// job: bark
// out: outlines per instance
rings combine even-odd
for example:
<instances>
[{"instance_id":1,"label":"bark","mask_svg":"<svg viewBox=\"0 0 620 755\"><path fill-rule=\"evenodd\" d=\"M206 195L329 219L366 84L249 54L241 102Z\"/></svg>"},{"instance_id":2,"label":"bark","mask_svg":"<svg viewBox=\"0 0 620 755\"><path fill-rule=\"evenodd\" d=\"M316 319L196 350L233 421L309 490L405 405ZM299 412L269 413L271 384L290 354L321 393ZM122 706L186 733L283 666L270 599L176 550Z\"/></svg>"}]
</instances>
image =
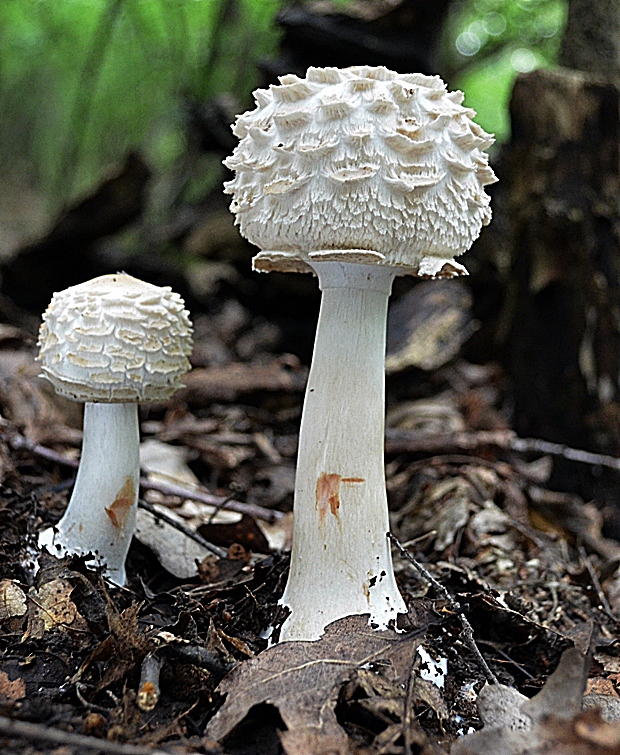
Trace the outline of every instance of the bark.
<instances>
[{"instance_id":1,"label":"bark","mask_svg":"<svg viewBox=\"0 0 620 755\"><path fill-rule=\"evenodd\" d=\"M516 82L511 103L513 140L504 153L499 171L504 183L499 203L507 229L511 268L499 336L506 346L507 362L515 387L515 427L518 433L581 446L602 447L615 453L620 445L619 373L620 369L620 222L619 165L620 115L620 0L571 0L560 62L567 68L521 75Z\"/></svg>"},{"instance_id":2,"label":"bark","mask_svg":"<svg viewBox=\"0 0 620 755\"><path fill-rule=\"evenodd\" d=\"M560 57L560 62L563 66L602 76L609 79L620 78L620 0L572 0L569 4L569 14Z\"/></svg>"},{"instance_id":3,"label":"bark","mask_svg":"<svg viewBox=\"0 0 620 755\"><path fill-rule=\"evenodd\" d=\"M513 139L501 169L507 187L506 210L511 220L512 266L504 319L509 366L515 385L516 430L520 434L583 445L592 429L592 418L598 416L597 430L607 431L608 442L613 436L612 428L600 424L617 400L620 357L620 303L619 185L620 93L617 87L575 71L539 71L518 77L511 101Z\"/></svg>"}]
</instances>

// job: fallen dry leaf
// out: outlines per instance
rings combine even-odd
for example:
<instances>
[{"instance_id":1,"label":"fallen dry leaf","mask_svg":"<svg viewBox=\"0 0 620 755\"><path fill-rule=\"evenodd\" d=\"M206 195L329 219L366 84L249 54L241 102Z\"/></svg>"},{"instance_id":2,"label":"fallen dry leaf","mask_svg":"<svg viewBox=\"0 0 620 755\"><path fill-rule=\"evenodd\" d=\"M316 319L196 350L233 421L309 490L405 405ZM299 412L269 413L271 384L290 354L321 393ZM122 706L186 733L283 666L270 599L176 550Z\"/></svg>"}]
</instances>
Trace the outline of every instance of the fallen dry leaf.
<instances>
[{"instance_id":1,"label":"fallen dry leaf","mask_svg":"<svg viewBox=\"0 0 620 755\"><path fill-rule=\"evenodd\" d=\"M287 731L281 732L280 736L286 755L351 755L351 749L349 741L339 736L330 736L322 735L309 729L298 729L291 731Z\"/></svg>"},{"instance_id":2,"label":"fallen dry leaf","mask_svg":"<svg viewBox=\"0 0 620 755\"><path fill-rule=\"evenodd\" d=\"M609 678L596 677L598 678L591 678L587 680L586 691L586 695L594 694L601 695L607 695L615 697L616 699L620 699L617 693L613 683Z\"/></svg>"},{"instance_id":3,"label":"fallen dry leaf","mask_svg":"<svg viewBox=\"0 0 620 755\"><path fill-rule=\"evenodd\" d=\"M415 685L413 691L413 699L420 701L429 705L436 714L440 720L445 720L450 716L441 691L436 685L429 681L418 677L415 680Z\"/></svg>"},{"instance_id":4,"label":"fallen dry leaf","mask_svg":"<svg viewBox=\"0 0 620 755\"><path fill-rule=\"evenodd\" d=\"M20 587L12 580L4 579L0 581L0 620L23 616L27 611L27 599L26 595Z\"/></svg>"},{"instance_id":5,"label":"fallen dry leaf","mask_svg":"<svg viewBox=\"0 0 620 755\"><path fill-rule=\"evenodd\" d=\"M620 721L620 700L616 694L612 695L608 694L593 693L585 695L583 702L583 709L597 709L600 716L605 722L611 723Z\"/></svg>"},{"instance_id":6,"label":"fallen dry leaf","mask_svg":"<svg viewBox=\"0 0 620 755\"><path fill-rule=\"evenodd\" d=\"M620 751L620 722L608 723L602 720L598 715L596 711L586 711L574 722L575 733L585 741L598 746L603 751L612 751L616 753Z\"/></svg>"},{"instance_id":7,"label":"fallen dry leaf","mask_svg":"<svg viewBox=\"0 0 620 755\"><path fill-rule=\"evenodd\" d=\"M490 751L495 755L547 755L551 753L559 755L617 755L620 751L620 723L609 724L602 720L597 711L591 710L569 719L549 715L529 730L511 730L493 729L466 736L452 746L451 755L487 755Z\"/></svg>"},{"instance_id":8,"label":"fallen dry leaf","mask_svg":"<svg viewBox=\"0 0 620 755\"><path fill-rule=\"evenodd\" d=\"M462 346L478 327L471 316L472 297L468 288L458 280L442 280L421 283L390 306L388 318L387 352L386 367L388 374L400 372L412 366L429 371L436 369L454 358Z\"/></svg>"},{"instance_id":9,"label":"fallen dry leaf","mask_svg":"<svg viewBox=\"0 0 620 755\"><path fill-rule=\"evenodd\" d=\"M322 755L329 752L339 755L348 751L346 734L337 721L334 710L341 687L357 668L366 667L379 661L391 664L394 677L405 681L422 633L399 634L393 631L376 631L369 628L365 616L351 616L330 624L320 640L313 642L285 642L271 648L235 668L220 684L217 691L228 698L207 727L207 736L220 742L242 721L252 707L261 703L269 703L277 708L288 730L281 739L287 755Z\"/></svg>"},{"instance_id":10,"label":"fallen dry leaf","mask_svg":"<svg viewBox=\"0 0 620 755\"><path fill-rule=\"evenodd\" d=\"M142 544L150 548L164 568L176 577L183 579L192 578L198 574L198 568L197 564L210 555L210 551L194 541L168 523L145 510L139 509L137 513L136 524L134 535ZM160 508L165 515L185 525L185 521L174 511L155 504L156 509Z\"/></svg>"},{"instance_id":11,"label":"fallen dry leaf","mask_svg":"<svg viewBox=\"0 0 620 755\"><path fill-rule=\"evenodd\" d=\"M454 743L450 755L486 755L490 751L496 755L542 755L546 753L560 753L564 755L607 755L620 753L620 722L609 723L603 720L598 710L580 711L586 682L588 661L577 649L571 648L564 653L558 667L535 697L528 699L513 689L500 685L486 686L479 695L478 704L480 716L485 726L483 730L466 736Z\"/></svg>"},{"instance_id":12,"label":"fallen dry leaf","mask_svg":"<svg viewBox=\"0 0 620 755\"><path fill-rule=\"evenodd\" d=\"M521 706L521 710L535 722L548 715L556 715L563 718L568 718L575 715L580 711L588 674L589 660L577 648L570 648L563 653L560 662L555 670L546 681L540 692Z\"/></svg>"},{"instance_id":13,"label":"fallen dry leaf","mask_svg":"<svg viewBox=\"0 0 620 755\"><path fill-rule=\"evenodd\" d=\"M66 579L56 578L44 584L37 589L33 588L28 593L31 603L29 618L25 638L41 639L45 633L55 627L68 628L80 631L87 631L87 624L70 597L73 587Z\"/></svg>"},{"instance_id":14,"label":"fallen dry leaf","mask_svg":"<svg viewBox=\"0 0 620 755\"><path fill-rule=\"evenodd\" d=\"M24 681L21 677L10 681L8 674L4 671L0 671L0 701L13 701L23 699L26 694L26 686Z\"/></svg>"},{"instance_id":15,"label":"fallen dry leaf","mask_svg":"<svg viewBox=\"0 0 620 755\"><path fill-rule=\"evenodd\" d=\"M48 437L55 434L57 428L66 424L79 424L79 411L77 403L68 400L56 395L50 384L39 377L40 369L31 351L17 350L3 350L0 356L0 397L3 403L2 414L13 422L15 426L21 427L26 437L37 442L46 442Z\"/></svg>"}]
</instances>

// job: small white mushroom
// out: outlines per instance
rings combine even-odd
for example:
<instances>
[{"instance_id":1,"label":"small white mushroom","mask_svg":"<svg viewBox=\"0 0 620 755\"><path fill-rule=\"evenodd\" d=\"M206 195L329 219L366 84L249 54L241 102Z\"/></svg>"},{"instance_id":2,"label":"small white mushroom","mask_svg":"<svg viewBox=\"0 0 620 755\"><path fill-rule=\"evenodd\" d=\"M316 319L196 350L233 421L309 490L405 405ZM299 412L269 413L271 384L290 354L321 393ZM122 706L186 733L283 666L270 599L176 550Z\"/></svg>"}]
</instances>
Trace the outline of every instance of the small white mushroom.
<instances>
[{"instance_id":1,"label":"small white mushroom","mask_svg":"<svg viewBox=\"0 0 620 755\"><path fill-rule=\"evenodd\" d=\"M496 180L483 150L493 139L470 119L475 114L461 105L462 93L449 93L440 78L417 74L401 75L382 67L357 66L345 70L309 68L305 78L281 76L281 85L255 92L257 108L240 116L232 129L241 141L225 164L237 174L226 186L241 233L262 250L252 261L257 271L316 272L323 295L301 426L296 483L291 571L282 602L292 610L282 629L281 639L317 639L329 622L350 614L370 613L370 624L384 628L406 609L395 582L386 534L389 526L383 459L386 313L393 277L406 274L431 277L467 274L454 258L468 249L492 216L483 186Z\"/></svg>"},{"instance_id":2,"label":"small white mushroom","mask_svg":"<svg viewBox=\"0 0 620 755\"><path fill-rule=\"evenodd\" d=\"M82 456L73 492L67 509L59 524L40 533L39 544L55 554L93 554L105 564L108 577L120 586L125 583L125 560L135 525L139 478L139 444L138 403L166 400L179 388L182 377L190 368L188 358L192 348L192 327L182 299L168 287L161 288L120 273L102 276L55 294L44 314L39 336L39 357L43 375L51 382L58 394L85 403Z\"/></svg>"}]
</instances>

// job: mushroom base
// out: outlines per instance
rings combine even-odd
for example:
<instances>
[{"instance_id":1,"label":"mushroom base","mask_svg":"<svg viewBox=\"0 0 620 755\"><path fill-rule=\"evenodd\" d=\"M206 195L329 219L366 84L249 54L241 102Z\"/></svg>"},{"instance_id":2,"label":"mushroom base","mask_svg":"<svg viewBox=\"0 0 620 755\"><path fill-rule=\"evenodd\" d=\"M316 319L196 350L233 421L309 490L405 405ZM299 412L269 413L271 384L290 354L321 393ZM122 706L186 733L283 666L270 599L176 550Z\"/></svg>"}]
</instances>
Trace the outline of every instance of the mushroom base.
<instances>
[{"instance_id":1,"label":"mushroom base","mask_svg":"<svg viewBox=\"0 0 620 755\"><path fill-rule=\"evenodd\" d=\"M121 586L125 584L125 561L135 526L139 480L139 441L138 408L136 403L116 404L86 403L84 415L84 438L81 459L73 492L65 514L57 525L40 533L39 546L60 557L68 553L82 555L93 554L96 563L105 563L107 578Z\"/></svg>"},{"instance_id":2,"label":"mushroom base","mask_svg":"<svg viewBox=\"0 0 620 755\"><path fill-rule=\"evenodd\" d=\"M387 306L393 279L400 271L380 266L333 261L313 263L323 294L301 425L295 493L293 541L290 575L281 603L292 610L282 628L280 640L315 640L322 634L326 625L347 615L369 613L369 625L384 629L407 609L395 583L387 532L389 528L384 466L385 344Z\"/></svg>"}]
</instances>

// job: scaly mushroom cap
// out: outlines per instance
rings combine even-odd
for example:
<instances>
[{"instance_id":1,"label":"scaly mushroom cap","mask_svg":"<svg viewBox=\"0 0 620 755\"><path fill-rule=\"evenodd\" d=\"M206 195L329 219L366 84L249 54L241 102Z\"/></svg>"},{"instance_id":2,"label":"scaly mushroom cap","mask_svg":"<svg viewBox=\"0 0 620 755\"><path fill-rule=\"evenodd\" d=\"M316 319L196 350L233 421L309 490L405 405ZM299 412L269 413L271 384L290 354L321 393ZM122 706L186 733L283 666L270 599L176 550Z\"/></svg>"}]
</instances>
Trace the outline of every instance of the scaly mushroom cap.
<instances>
[{"instance_id":1,"label":"scaly mushroom cap","mask_svg":"<svg viewBox=\"0 0 620 755\"><path fill-rule=\"evenodd\" d=\"M468 249L492 216L484 186L497 180L483 151L495 140L471 120L475 112L462 106L462 92L449 93L440 77L417 74L400 75L382 67L357 66L342 70L335 68L308 68L305 80L293 75L280 76L281 85L255 91L256 109L239 116L232 130L241 141L224 165L236 172L235 178L225 184L225 191L233 195L231 207L242 234L264 251L254 258L255 270L307 271L309 261L337 259L402 267L404 272L422 276L449 275L467 271L452 259Z\"/></svg>"},{"instance_id":2,"label":"scaly mushroom cap","mask_svg":"<svg viewBox=\"0 0 620 755\"><path fill-rule=\"evenodd\" d=\"M188 357L192 349L192 327L181 297L169 288L152 285L125 274L119 273L100 277L55 293L44 315L39 335L39 357L43 374L53 385L58 394L80 401L116 403L120 402L157 401L169 398L180 386L181 377L190 369Z\"/></svg>"}]
</instances>

